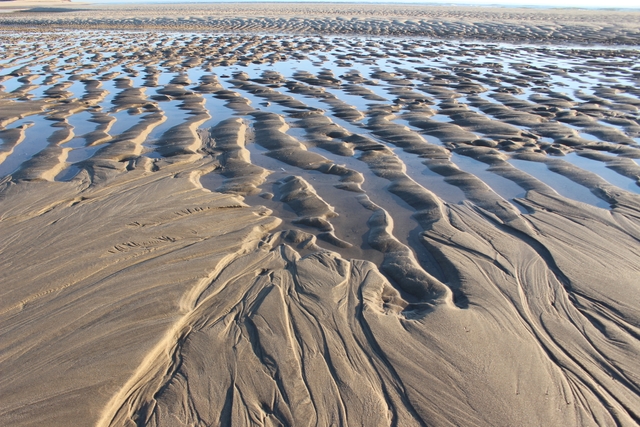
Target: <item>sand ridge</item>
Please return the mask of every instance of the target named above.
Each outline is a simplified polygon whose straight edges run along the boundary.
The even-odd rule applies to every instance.
[[[408,425],[635,425],[639,422],[640,314],[637,288],[640,230],[639,52],[633,48],[537,47],[402,38],[59,31],[0,36],[6,50],[0,62],[0,275],[0,422],[4,425]]]

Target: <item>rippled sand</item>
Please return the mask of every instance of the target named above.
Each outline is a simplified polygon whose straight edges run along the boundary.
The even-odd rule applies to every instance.
[[[197,31],[306,34],[359,34],[400,36],[405,35],[453,39],[495,40],[528,42],[633,45],[640,45],[640,11],[520,8],[521,9],[480,7],[360,4],[318,3],[250,3],[135,4],[99,5],[76,3],[66,5],[61,2],[41,0],[40,7],[30,7],[24,12],[0,15],[0,27],[37,30],[62,28],[135,30],[152,29],[183,31]],[[38,3],[20,1],[7,1],[5,7],[33,6]]]
[[[573,47],[429,40],[415,37],[238,35],[197,33],[58,31],[0,35],[0,153],[0,424],[10,426],[131,425],[465,425],[508,426],[636,425],[640,420],[640,305],[639,294],[640,238],[640,51],[632,47]]]

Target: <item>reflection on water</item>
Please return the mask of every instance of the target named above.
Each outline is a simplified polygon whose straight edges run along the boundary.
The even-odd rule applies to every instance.
[[[1,132],[5,160],[0,166],[0,177],[11,173],[50,144],[61,143],[71,148],[61,180],[74,176],[81,164],[97,152],[97,147],[86,147],[85,135],[100,128],[94,114],[100,112],[115,119],[103,144],[108,144],[141,122],[150,111],[160,111],[168,120],[151,130],[144,143],[143,156],[162,157],[153,151],[156,142],[171,128],[190,120],[194,113],[177,97],[160,90],[173,82],[201,99],[210,117],[200,127],[205,130],[230,117],[242,117],[250,126],[254,119],[245,113],[253,109],[277,113],[292,127],[305,111],[321,112],[347,134],[360,135],[387,147],[401,160],[407,176],[448,203],[459,203],[466,199],[462,191],[425,166],[422,156],[399,148],[396,142],[369,129],[368,116],[381,107],[389,107],[391,123],[405,126],[403,131],[420,134],[427,145],[436,145],[449,153],[452,164],[474,175],[507,201],[524,196],[523,189],[510,180],[488,171],[488,165],[472,158],[451,153],[459,144],[415,127],[401,115],[423,111],[426,118],[439,123],[452,123],[483,138],[485,128],[460,120],[455,113],[440,114],[441,103],[456,97],[460,109],[498,122],[502,119],[492,109],[492,105],[542,116],[544,123],[556,125],[555,133],[509,118],[510,126],[525,135],[524,141],[502,152],[508,157],[514,151],[557,145],[553,154],[569,153],[574,149],[557,141],[577,130],[582,138],[595,145],[604,143],[581,125],[556,120],[553,114],[575,110],[588,103],[595,109],[584,116],[584,123],[599,136],[606,129],[618,132],[628,151],[638,145],[638,117],[632,110],[640,105],[640,93],[635,87],[637,76],[628,67],[639,55],[630,49],[613,55],[614,50],[558,47],[540,49],[502,44],[473,44],[401,38],[351,37],[315,37],[285,38],[203,34],[127,33],[63,32],[46,35],[52,47],[45,52],[35,39],[14,45],[0,60],[1,98],[21,103],[47,99],[43,110],[20,115]],[[513,165],[548,184],[564,196],[603,207],[609,207],[585,187],[547,169],[543,163],[511,159]],[[636,182],[609,169],[601,162],[572,154],[565,158],[572,164],[596,174],[621,189],[638,193]],[[47,119],[53,114],[61,115],[75,135],[68,142],[55,141],[59,125]],[[289,133],[326,158],[339,162],[341,157],[307,142],[305,129],[290,128]],[[357,157],[341,160],[367,177],[365,186],[379,179]],[[285,168],[293,174],[304,173],[298,168],[285,167],[254,152],[258,146],[250,146],[254,161],[266,168]],[[103,99],[91,98],[88,81],[99,80],[106,93]],[[207,92],[195,90],[206,76],[215,76],[220,86]],[[17,99],[15,91],[28,82],[37,86],[30,90],[31,101]],[[127,88],[144,88],[142,100],[121,99]],[[234,81],[240,71],[261,90],[250,90]],[[30,121],[33,125],[24,130],[24,140],[16,139],[11,130]],[[249,101],[238,111],[230,92]],[[493,144],[500,150],[514,135],[504,135]],[[512,94],[511,103],[502,104],[496,94]],[[624,118],[628,126],[609,124],[606,119]],[[281,75],[277,84],[263,80],[265,76]],[[472,104],[474,98],[491,103],[481,108]],[[344,111],[364,114],[364,119],[353,119]],[[116,96],[125,109],[113,112]],[[291,109],[286,103],[295,101],[304,107]],[[294,82],[303,90],[290,90]],[[347,143],[334,137],[334,144]],[[538,134],[538,140],[525,141]]]
[[[597,197],[588,189],[564,176],[550,171],[544,163],[534,162],[514,159],[509,162],[514,166],[533,176],[551,187],[559,194],[565,197],[603,208],[608,208],[609,204]]]
[[[24,134],[24,140],[16,145],[9,156],[0,165],[0,176],[5,176],[15,171],[24,162],[30,159],[39,152],[46,148],[50,144],[47,140],[53,133],[57,129],[52,127],[53,122],[45,120],[40,116],[36,117],[32,116],[24,121],[14,122],[8,129],[15,129],[19,126],[25,127]]]
[[[609,168],[603,162],[586,157],[580,156],[576,153],[571,153],[566,156],[565,160],[587,171],[594,173],[610,183],[622,189],[640,194],[640,186],[637,185],[635,180],[632,179],[620,174]]]

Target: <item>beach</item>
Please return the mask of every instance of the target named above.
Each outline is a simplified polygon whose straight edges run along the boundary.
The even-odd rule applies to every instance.
[[[32,29],[37,31],[59,28],[132,30],[149,29],[185,31],[296,34],[350,34],[392,36],[416,36],[443,39],[459,39],[493,41],[587,44],[637,45],[640,38],[640,10],[593,10],[570,8],[562,9],[452,6],[448,5],[416,5],[316,3],[253,3],[113,4],[68,3],[52,0],[36,2],[8,1],[3,3],[17,7],[23,3],[31,7],[20,13],[0,16],[0,25],[7,28]]]
[[[0,368],[0,424],[4,426],[330,426],[636,426],[640,418],[640,12],[397,5],[244,3],[113,5],[3,2],[2,8],[21,9],[0,14]]]

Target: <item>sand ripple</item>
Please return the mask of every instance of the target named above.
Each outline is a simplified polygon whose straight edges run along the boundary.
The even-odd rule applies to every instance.
[[[552,47],[372,37],[377,24],[384,34],[413,34],[411,28],[437,28],[420,9],[370,7],[363,11],[327,5],[350,19],[335,20],[313,15],[316,6],[296,6],[280,21],[277,6],[268,6],[266,18],[200,17],[175,28],[269,29],[315,31],[327,22],[326,32],[365,32],[368,36],[294,36],[73,31],[0,36],[5,51],[0,59],[0,293],[0,424],[5,425],[297,425],[569,425],[637,425],[640,421],[640,320],[638,284],[640,257],[640,90],[640,51],[630,48]],[[473,12],[467,9],[446,15],[466,23],[443,23],[443,37],[454,30],[484,38]],[[41,25],[84,26],[88,11],[32,16]],[[124,10],[136,14],[130,25],[148,25],[171,6]],[[601,42],[625,42],[624,24],[614,30],[595,31]],[[531,35],[544,24],[526,21],[516,38],[544,40]],[[489,38],[510,38],[508,26],[484,25]],[[505,20],[527,18],[529,11],[487,11]],[[598,17],[578,11],[570,18],[591,29]],[[229,14],[256,13],[251,7],[226,5]],[[19,25],[23,14],[0,18]],[[589,33],[565,32],[570,41]]]
[[[622,11],[559,9],[555,10],[464,7],[360,4],[356,5],[342,4],[221,3],[197,4],[116,5],[73,5],[33,8],[26,11],[0,15],[0,25],[44,29],[57,28],[138,30],[143,29],[156,29],[190,31],[290,33],[305,34],[350,34],[400,36],[419,36],[437,38],[591,44],[619,44],[638,45],[640,38],[640,13],[632,10]]]

